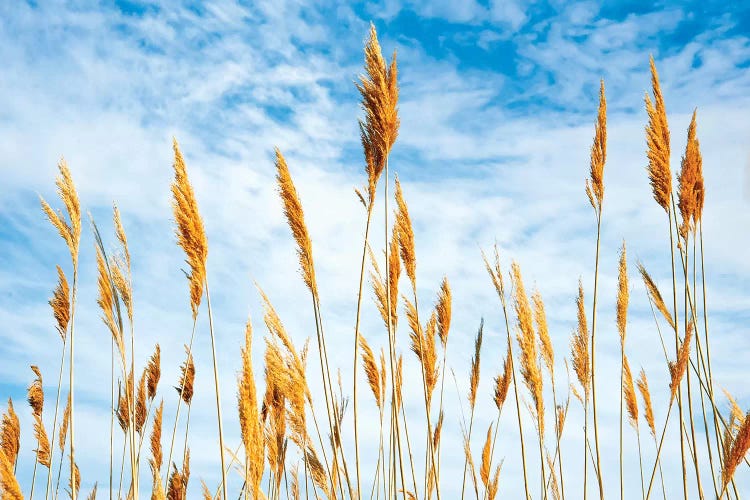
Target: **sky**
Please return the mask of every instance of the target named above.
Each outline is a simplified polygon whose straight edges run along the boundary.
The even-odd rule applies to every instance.
[[[61,157],[69,164],[84,209],[98,224],[108,248],[116,248],[111,218],[113,202],[120,208],[133,260],[137,371],[161,344],[164,422],[173,422],[179,366],[192,328],[183,255],[176,243],[170,203],[173,136],[179,141],[206,226],[209,243],[208,272],[216,330],[226,442],[233,448],[239,443],[235,390],[245,321],[252,318],[257,380],[262,381],[262,302],[257,288],[265,290],[298,346],[314,335],[314,320],[275,185],[274,146],[284,153],[302,201],[311,237],[329,349],[344,381],[351,381],[354,321],[365,214],[352,189],[366,184],[357,120],[363,117],[354,83],[363,70],[363,44],[373,22],[385,54],[398,53],[401,128],[390,159],[391,191],[394,172],[401,181],[415,229],[419,300],[432,306],[444,275],[453,289],[453,320],[446,366],[457,375],[446,379],[441,490],[446,498],[458,496],[463,462],[460,427],[475,333],[483,317],[486,331],[472,450],[480,454],[485,430],[495,419],[491,387],[505,351],[503,314],[480,257],[497,243],[505,270],[518,261],[528,290],[538,289],[545,301],[555,351],[557,387],[567,386],[564,364],[576,318],[575,299],[581,278],[591,314],[597,222],[584,192],[601,78],[606,83],[608,139],[597,314],[597,390],[604,395],[599,411],[606,489],[618,491],[619,339],[614,320],[618,253],[623,240],[627,244],[631,299],[626,348],[635,371],[646,369],[654,396],[657,426],[665,419],[668,375],[653,316],[634,267],[640,259],[665,293],[671,281],[667,217],[651,196],[646,169],[644,96],[650,89],[649,54],[659,70],[672,136],[672,169],[677,171],[691,115],[696,109],[706,185],[704,221],[707,294],[715,384],[733,393],[742,408],[750,407],[746,368],[750,353],[750,264],[742,249],[750,246],[750,121],[750,7],[739,2],[430,2],[393,0],[365,3],[217,0],[204,2],[25,2],[0,4],[0,262],[0,404],[12,396],[24,427],[18,475],[28,493],[34,449],[30,409],[23,403],[34,363],[42,369],[47,399],[44,422],[51,421],[61,346],[47,302],[56,283],[55,264],[71,273],[68,251],[40,210],[39,195],[57,207],[54,180]],[[85,493],[98,481],[100,495],[108,496],[110,341],[96,305],[94,242],[87,217],[83,233],[76,319],[76,449]],[[205,307],[199,315],[195,348],[197,383],[191,418],[191,497],[199,492],[200,478],[213,485],[220,483],[208,322]],[[497,458],[504,458],[499,495],[517,499],[523,489],[514,408],[507,404],[501,419]],[[583,410],[572,400],[562,449],[570,498],[581,496]],[[675,426],[662,458],[669,496],[681,493],[679,448]],[[366,284],[362,332],[374,347],[382,346],[386,335]],[[626,427],[625,494],[636,496],[640,481],[634,432]],[[371,480],[377,435],[368,431],[362,438],[364,479]],[[422,418],[418,383],[406,387],[408,417],[417,430]],[[381,256],[384,213],[379,203],[370,243]],[[419,376],[403,325],[398,331],[411,380]],[[360,402],[361,421],[376,425],[377,412],[368,394]],[[649,472],[655,455],[651,437],[642,427],[644,465]],[[738,488],[750,488],[747,470],[739,469]],[[534,442],[530,417],[523,411],[529,441]],[[351,423],[343,437],[351,455]],[[242,481],[231,473],[229,486],[238,490]],[[711,489],[707,465],[703,468],[704,489]],[[530,470],[538,470],[537,457],[530,455]]]

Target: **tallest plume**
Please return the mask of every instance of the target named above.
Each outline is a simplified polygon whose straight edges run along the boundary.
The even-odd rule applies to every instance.
[[[365,74],[361,75],[357,87],[362,96],[362,107],[365,113],[365,119],[359,121],[361,139],[364,149],[368,179],[368,196],[370,204],[374,201],[377,182],[385,166],[386,159],[397,137],[400,123],[397,107],[398,93],[396,55],[395,50],[389,66],[383,58],[375,27],[371,25],[369,38],[365,46]]]

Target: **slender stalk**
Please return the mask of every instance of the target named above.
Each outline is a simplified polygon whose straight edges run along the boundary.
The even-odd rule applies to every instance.
[[[641,447],[640,433],[638,428],[635,428],[636,432],[638,448],[639,460],[639,464],[641,484],[642,494],[642,498],[645,498],[645,489],[643,471],[643,461]]]
[[[38,456],[36,451],[35,450],[34,463],[31,484],[31,489],[29,497],[30,500],[34,499],[33,498],[34,489],[35,483],[35,479],[38,461]],[[41,441],[37,440],[37,448],[41,447],[40,446],[40,442]]]
[[[114,444],[114,368],[115,364],[114,359],[114,337],[110,335],[111,341],[111,395],[110,418],[110,447],[109,480],[109,492],[110,500],[113,498],[113,466]]]
[[[620,496],[621,500],[624,499],[623,465],[623,405],[624,395],[623,391],[624,375],[624,343],[621,341],[621,355],[620,400],[619,430],[619,461],[620,483]]]
[[[587,484],[588,462],[588,455],[587,451],[588,439],[588,396],[584,395],[585,398],[584,403],[584,461],[583,498],[585,500],[587,499]]]
[[[62,348],[58,381],[56,401],[53,423],[51,437],[52,435],[52,443],[51,448],[54,449],[54,439],[56,435],[56,427],[59,407],[63,372],[64,372],[64,366],[66,350],[66,338],[64,338]],[[50,452],[50,465],[48,469],[47,484],[45,492],[45,500],[49,499],[48,498],[51,487],[53,461],[54,453]]]
[[[679,350],[679,342],[677,304],[677,288],[674,258],[675,260],[674,249],[674,236],[672,230],[672,212],[671,208],[668,210],[669,222],[670,250],[671,258],[673,293],[673,310],[675,341],[675,353],[677,354]],[[684,498],[688,499],[687,480],[687,470],[685,462],[684,437],[680,428],[680,443],[683,487]],[[681,385],[677,392],[677,401],[679,413],[679,419],[681,423],[684,421],[683,415]]]
[[[177,407],[170,444],[170,449],[167,462],[166,461],[168,472],[171,466],[174,444],[177,428],[182,401],[182,394],[184,391],[187,377],[182,377],[182,381],[178,395]],[[191,336],[187,351],[187,355],[186,359],[189,360],[192,355],[192,349],[196,328],[196,321],[197,317],[194,316]],[[167,476],[164,486],[164,493],[167,493],[169,481]],[[222,456],[223,458],[223,451]]]
[[[564,485],[563,463],[562,454],[560,448],[560,444],[562,432],[562,428],[559,428],[557,414],[557,401],[554,374],[551,375],[553,394],[553,403],[555,407],[555,419],[556,441],[556,454],[558,459],[560,483],[561,500],[565,500]],[[553,461],[552,467],[554,471],[554,459]]]
[[[224,451],[224,445],[222,419],[221,409],[219,379],[218,376],[217,361],[214,331],[208,279],[206,277],[205,288],[209,321],[209,325],[213,363],[217,414],[218,421],[220,454],[222,473],[222,499],[227,500],[226,483],[226,477]]]
[[[464,466],[462,484],[462,491],[461,496],[462,500],[464,499],[465,491],[466,475],[468,467],[468,456],[465,456],[464,461]],[[468,430],[467,441],[470,443],[473,426],[474,417],[475,409],[474,405],[472,405],[470,415],[469,425]]]
[[[75,450],[74,439],[75,435],[74,431],[75,425],[74,398],[74,318],[76,305],[77,285],[77,264],[73,272],[73,281],[71,307],[70,326],[70,350],[69,371],[70,415],[69,427],[70,435],[70,469],[71,479],[75,477]],[[71,493],[71,500],[76,500],[77,494],[76,488],[73,486]]]
[[[602,477],[598,433],[598,428],[597,405],[595,376],[596,372],[595,366],[596,352],[595,346],[596,332],[598,278],[601,228],[601,206],[599,206],[597,214],[597,235],[596,248],[595,267],[593,301],[592,314],[591,353],[591,384],[593,411],[596,460],[597,466],[596,470],[599,489],[600,499],[604,498],[603,482]]]
[[[650,479],[649,484],[646,495],[646,500],[650,497],[650,496],[657,467],[659,464],[660,456],[666,433],[667,427],[673,406],[672,401],[670,403],[661,435],[657,449],[657,452],[654,467]],[[680,433],[682,434],[681,428]]]
[[[360,496],[361,486],[359,448],[358,419],[358,389],[357,378],[358,371],[357,366],[358,362],[359,336],[359,329],[363,291],[364,275],[369,232],[371,223],[372,209],[372,203],[369,203],[367,209],[367,216],[360,271],[360,275],[357,300],[355,328],[354,353],[353,360],[353,403],[354,425],[354,431],[357,490],[358,497]]]

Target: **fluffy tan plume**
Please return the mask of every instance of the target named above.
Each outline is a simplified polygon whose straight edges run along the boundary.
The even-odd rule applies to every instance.
[[[160,363],[160,347],[157,342],[154,352],[150,358],[147,367],[147,387],[148,399],[152,401],[155,398],[157,389],[161,374]]]
[[[604,81],[601,80],[600,85],[598,114],[595,126],[595,132],[593,144],[591,150],[590,178],[586,182],[586,191],[588,198],[595,210],[599,211],[601,208],[604,192],[603,173],[606,160],[606,145],[607,139],[606,116],[606,99],[605,94]]]
[[[396,139],[400,123],[397,110],[398,98],[398,90],[396,56],[395,51],[389,66],[382,55],[375,28],[371,24],[369,38],[365,46],[365,74],[361,75],[356,85],[362,97],[361,105],[365,114],[365,121],[359,121],[361,139],[365,155],[368,178],[368,192],[370,205],[374,200],[377,182],[385,166],[385,162]]]
[[[491,460],[490,456],[492,440],[492,424],[490,424],[486,435],[486,439],[484,444],[481,458],[480,475],[481,480],[486,489],[489,488],[491,468]]]
[[[480,324],[474,343],[475,350],[471,362],[469,391],[469,395],[468,399],[472,409],[475,406],[480,375],[481,353],[481,349],[483,337],[483,331],[484,321],[482,317]]]
[[[627,356],[624,356],[624,368],[623,391],[630,425],[637,431],[638,429],[638,407],[634,383],[631,370]]]
[[[734,475],[737,467],[741,464],[750,448],[750,411],[745,416],[736,435],[732,441],[731,446],[727,443],[728,449],[727,457],[722,472],[722,487],[726,488]]]
[[[31,365],[32,370],[36,376],[36,378],[33,383],[29,386],[27,400],[32,409],[34,416],[41,417],[43,411],[44,401],[43,382],[41,373],[36,365]]]
[[[241,352],[242,362],[242,371],[240,377],[238,391],[238,404],[241,435],[247,462],[247,469],[249,473],[248,482],[248,487],[253,493],[253,498],[260,498],[260,486],[265,462],[264,457],[265,452],[263,430],[259,412],[257,392],[252,362],[252,327],[249,318],[245,330],[245,345]]]
[[[676,395],[678,389],[688,365],[690,352],[690,344],[693,334],[694,325],[692,319],[688,324],[683,342],[681,344],[677,354],[677,358],[675,362],[669,362],[670,380],[670,390],[671,394],[670,399],[670,405]]]
[[[396,221],[396,225],[398,232],[401,257],[404,265],[405,271],[412,285],[412,289],[416,291],[416,257],[414,235],[413,228],[409,214],[408,207],[403,197],[401,185],[397,176],[395,182],[396,190],[395,197],[397,202]]]
[[[150,440],[150,447],[152,455],[151,463],[152,469],[158,475],[162,465],[163,457],[163,452],[161,443],[161,439],[163,416],[163,411],[164,405],[162,400],[155,413],[153,423],[152,432]],[[160,475],[159,477],[159,483],[161,483]]]
[[[23,495],[21,489],[14,472],[14,460],[7,456],[4,450],[0,449],[0,492],[2,492],[2,500],[23,500]]]
[[[501,300],[504,304],[505,299],[503,273],[500,264],[499,255],[497,244],[494,245],[494,261],[492,266],[482,250],[482,256],[486,269]]]
[[[576,300],[577,310],[577,328],[573,335],[571,342],[571,355],[573,367],[579,382],[584,390],[583,398],[586,402],[589,396],[591,377],[590,357],[589,346],[589,337],[585,310],[583,284],[579,279],[579,292]]]
[[[551,375],[554,376],[554,352],[552,343],[549,332],[544,305],[540,292],[536,290],[532,296],[533,312],[534,318],[537,328],[541,358]]]
[[[5,458],[13,465],[15,465],[20,447],[20,422],[18,417],[14,410],[12,399],[9,398],[6,412],[3,416],[0,425],[0,449],[4,454]]]
[[[201,302],[206,275],[206,264],[208,252],[208,245],[203,220],[200,214],[195,196],[177,140],[173,138],[174,161],[173,165],[175,176],[171,188],[173,196],[172,207],[176,225],[176,233],[178,245],[182,248],[186,255],[186,261],[190,268],[188,275],[189,287],[193,320],[197,317],[199,307]]]
[[[656,307],[662,314],[673,329],[675,324],[671,314],[664,301],[655,283],[640,261],[637,265],[639,271],[642,277],[644,284],[651,299]]]
[[[186,404],[190,405],[194,392],[195,368],[193,357],[187,345],[184,346],[187,356],[187,357],[180,367],[181,375],[178,384],[175,388],[182,399]]]
[[[66,405],[63,414],[61,425],[59,430],[58,441],[61,453],[64,449],[70,418],[70,407],[71,397],[69,392],[68,394]]]
[[[362,334],[359,338],[362,351],[362,362],[368,381],[368,383],[375,399],[378,409],[382,411],[384,391],[381,387],[379,369],[373,352],[366,339]]]
[[[45,429],[42,418],[38,415],[34,415],[34,435],[38,445],[37,447],[36,454],[37,461],[42,465],[49,468],[51,463],[51,450],[49,438]]]
[[[102,312],[102,320],[110,331],[119,355],[119,360],[123,370],[126,365],[126,357],[124,339],[120,323],[115,317],[116,298],[115,293],[115,288],[110,277],[109,269],[107,265],[105,257],[102,252],[101,248],[97,245],[96,249],[97,271],[98,275],[97,280],[98,295],[97,302]]]
[[[276,147],[275,152],[277,173],[276,178],[280,195],[284,206],[284,213],[297,245],[297,252],[299,259],[301,272],[306,285],[314,297],[318,296],[317,286],[315,276],[311,240],[305,223],[303,209],[295,186],[292,179],[286,162],[280,150]]]
[[[494,401],[499,411],[502,407],[507,396],[512,378],[511,364],[510,360],[512,355],[510,342],[508,342],[506,357],[503,364],[503,372],[496,377],[495,380]]]
[[[147,399],[146,380],[148,373],[147,371],[148,367],[146,367],[139,380],[138,387],[135,399],[135,428],[137,432],[142,434],[145,426],[147,415]]]
[[[636,384],[643,400],[644,412],[644,416],[645,418],[651,433],[655,437],[656,433],[652,402],[649,389],[646,375],[644,370],[642,369]]]
[[[51,223],[58,231],[60,235],[66,243],[70,252],[74,269],[77,269],[81,229],[81,217],[80,204],[70,171],[64,159],[61,159],[57,166],[61,174],[56,178],[57,191],[60,198],[65,206],[67,214],[67,219],[60,210],[54,211],[43,198],[40,198],[42,208]]]
[[[70,291],[68,283],[64,273],[60,266],[57,266],[58,278],[58,283],[53,293],[53,297],[50,299],[49,304],[53,311],[53,315],[57,324],[57,329],[64,343],[65,342],[67,329],[68,324],[70,320]]]
[[[450,286],[446,277],[444,277],[441,283],[440,290],[438,294],[438,299],[435,307],[437,314],[437,328],[438,336],[443,347],[444,350],[447,345],[448,336],[450,328],[452,311],[452,299]]]
[[[682,223],[680,231],[684,239],[690,229],[695,227],[695,223],[700,219],[703,203],[704,193],[704,184],[702,170],[702,159],[699,142],[696,136],[696,111],[694,111],[688,130],[686,149],[681,162],[681,169],[678,175],[678,207],[681,215]]]
[[[629,294],[627,268],[627,256],[625,243],[623,242],[621,249],[619,262],[618,289],[616,305],[616,321],[622,347],[624,348],[626,335],[627,317],[627,312],[629,300]]]
[[[517,318],[517,339],[521,352],[520,362],[521,366],[521,374],[533,400],[534,413],[537,418],[537,426],[540,434],[544,433],[544,408],[542,375],[537,352],[537,345],[533,327],[532,313],[525,290],[521,274],[520,266],[514,261],[511,267],[511,274],[514,290],[514,306]]]
[[[646,129],[648,165],[647,169],[655,200],[665,211],[669,212],[671,194],[672,190],[670,164],[670,138],[665,107],[658,76],[653,57],[650,57],[651,80],[654,98],[653,104],[648,95],[644,96],[649,122]]]

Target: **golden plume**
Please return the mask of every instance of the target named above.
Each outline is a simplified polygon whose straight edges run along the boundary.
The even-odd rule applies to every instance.
[[[186,404],[190,405],[194,392],[195,368],[192,354],[187,345],[184,346],[187,356],[186,360],[180,365],[181,375],[178,384],[175,388],[182,399]]]
[[[549,332],[544,305],[540,292],[537,289],[532,296],[533,312],[535,322],[537,326],[537,330],[539,339],[539,345],[541,357],[551,375],[554,376],[554,352],[552,343]]]
[[[381,381],[379,369],[373,352],[365,337],[359,334],[360,346],[362,349],[362,362],[368,381],[370,387],[376,402],[376,405],[381,412],[383,409],[382,405],[384,402],[384,391],[380,383]]]
[[[58,284],[53,293],[52,299],[50,299],[49,304],[52,308],[54,317],[57,324],[57,329],[64,343],[65,342],[67,329],[68,324],[70,320],[70,291],[68,283],[64,273],[60,266],[56,266],[58,274]]]
[[[242,362],[242,371],[240,376],[238,392],[238,404],[241,435],[249,473],[248,482],[248,489],[253,492],[253,498],[260,498],[260,483],[263,475],[264,463],[264,443],[262,423],[259,415],[257,392],[252,362],[252,325],[248,318],[245,330],[245,345],[241,352]]]
[[[702,159],[699,142],[696,136],[696,111],[694,111],[688,130],[686,148],[681,163],[681,169],[678,175],[678,206],[682,220],[680,231],[683,238],[687,237],[688,231],[693,228],[701,216],[699,208],[702,212],[704,183],[702,173]]]
[[[625,242],[623,242],[620,253],[618,283],[618,291],[616,305],[616,321],[621,341],[621,345],[624,349],[626,335],[627,317],[627,312],[629,300],[629,294],[627,268],[627,258]]]
[[[649,161],[647,169],[655,200],[665,211],[669,213],[671,191],[672,191],[670,163],[670,137],[665,106],[653,57],[650,57],[651,80],[654,98],[653,104],[648,95],[644,96],[649,122],[646,128],[647,142],[647,154]]]
[[[61,452],[63,452],[66,440],[70,417],[70,406],[71,398],[70,393],[68,393],[67,402],[63,414],[63,416],[58,436],[58,444]]]
[[[591,383],[591,373],[589,343],[589,337],[585,312],[583,283],[579,280],[579,292],[576,300],[577,310],[577,329],[574,333],[571,342],[571,355],[573,367],[579,382],[583,389],[583,400],[588,401],[589,394]]]
[[[672,328],[674,328],[675,324],[671,314],[664,301],[655,283],[640,261],[637,265],[639,271],[642,277],[644,284],[651,299],[656,307],[662,314]]]
[[[22,500],[24,498],[14,472],[14,460],[10,457],[7,456],[4,450],[0,449],[0,492],[2,492],[2,500]]]
[[[670,405],[676,395],[678,389],[688,365],[690,352],[690,342],[692,338],[694,326],[692,319],[687,326],[685,336],[683,341],[679,348],[676,361],[668,363],[670,375]]]
[[[154,400],[161,374],[160,363],[160,347],[157,342],[153,355],[151,356],[147,365],[147,391],[149,400]]]
[[[642,369],[636,384],[643,400],[644,410],[644,416],[651,432],[655,438],[656,433],[652,402],[648,385],[648,383],[645,371]]]
[[[40,464],[49,468],[51,464],[51,451],[49,438],[45,429],[44,424],[40,415],[34,415],[35,422],[34,423],[34,435],[38,445],[36,452],[36,459]]]
[[[36,365],[31,365],[31,370],[35,373],[36,377],[34,381],[29,387],[27,400],[32,409],[34,416],[41,417],[44,404],[44,397],[42,377],[41,373]]]
[[[81,229],[81,217],[80,204],[70,171],[64,159],[61,159],[58,165],[60,174],[56,179],[57,191],[59,196],[66,208],[68,216],[68,221],[60,210],[54,211],[44,199],[40,197],[42,208],[51,223],[58,231],[60,235],[66,243],[70,252],[74,269],[77,269]]]
[[[731,481],[736,469],[742,462],[750,447],[750,411],[745,416],[735,437],[732,439],[731,444],[727,443],[728,451],[726,454],[726,459],[722,473],[722,487],[724,490],[730,481]]]
[[[451,315],[452,299],[450,286],[446,277],[444,277],[441,283],[440,290],[438,294],[438,299],[435,307],[437,314],[437,328],[438,336],[443,347],[444,350],[447,346],[447,342],[451,321]]]
[[[398,230],[401,258],[404,264],[405,271],[411,282],[413,290],[416,290],[416,259],[414,235],[413,228],[409,214],[408,207],[403,197],[401,186],[397,176],[395,180],[396,191],[395,196],[397,204],[396,219],[396,226]]]
[[[595,132],[593,144],[591,148],[590,179],[587,179],[585,187],[587,195],[592,206],[598,213],[601,209],[604,192],[603,173],[606,160],[606,145],[607,139],[606,116],[606,99],[605,94],[604,81],[601,80],[600,85],[598,114],[595,126]]]
[[[182,248],[186,255],[186,261],[190,268],[188,275],[192,314],[194,321],[197,316],[202,297],[206,274],[206,264],[208,252],[208,245],[203,220],[199,212],[197,202],[177,140],[173,138],[174,161],[173,165],[175,176],[171,188],[173,196],[172,207],[176,225],[176,233],[178,245]]]
[[[499,411],[502,407],[507,396],[512,378],[511,364],[510,362],[512,354],[510,342],[508,342],[506,357],[503,364],[503,372],[496,377],[495,380],[494,401]]]
[[[471,361],[470,378],[470,386],[468,399],[471,408],[474,408],[475,406],[480,375],[481,351],[483,336],[483,331],[484,321],[482,317],[475,339],[474,346],[474,353]]]
[[[388,66],[382,55],[375,28],[371,23],[369,38],[365,46],[365,74],[360,76],[356,85],[362,97],[361,105],[365,114],[365,121],[359,120],[360,135],[365,156],[368,179],[368,195],[370,205],[374,201],[377,182],[383,170],[392,146],[396,140],[400,123],[397,110],[398,93],[396,55],[395,50],[391,62]]]
[[[8,398],[7,412],[3,416],[0,425],[0,450],[13,466],[15,465],[20,447],[20,422],[17,415],[14,410],[12,399]]]
[[[638,406],[632,374],[627,356],[624,356],[624,368],[623,391],[627,409],[630,424],[637,432],[638,428]]]

